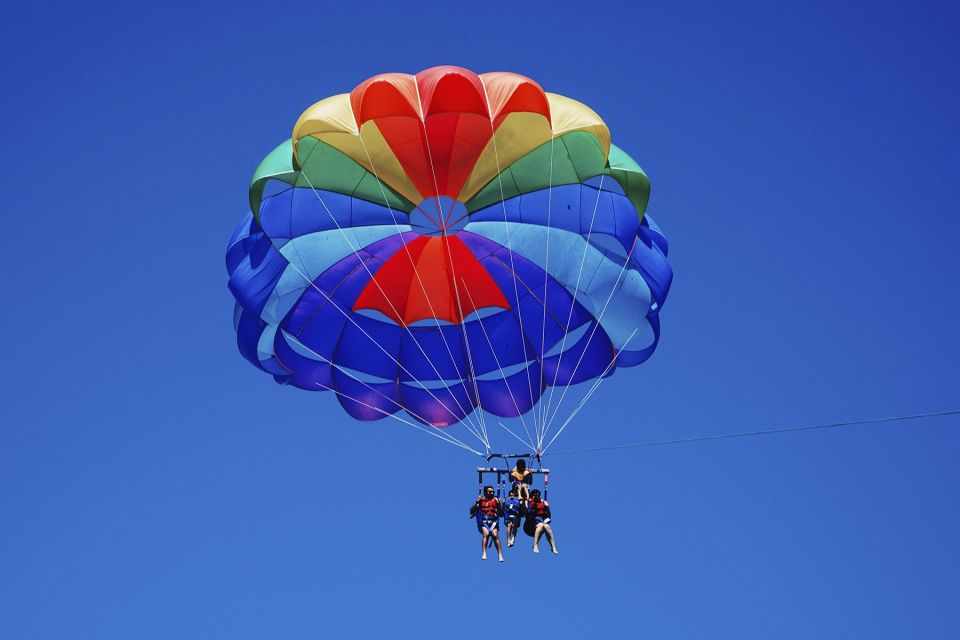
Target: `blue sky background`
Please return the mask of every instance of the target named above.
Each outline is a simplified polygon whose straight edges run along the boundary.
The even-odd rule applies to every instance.
[[[476,458],[393,422],[351,423],[331,396],[282,388],[241,359],[235,347],[223,256],[229,235],[247,209],[246,184],[263,155],[285,138],[304,108],[382,71],[414,72],[438,64],[516,71],[594,107],[653,180],[650,210],[669,238],[676,277],[664,311],[662,343],[651,361],[607,380],[554,448],[571,449],[960,408],[960,268],[957,176],[960,169],[960,27],[953,3],[483,3],[469,8],[443,3],[93,4],[10,6],[0,26],[3,226],[0,414],[0,638],[245,638],[486,636],[528,632],[531,615],[545,637],[750,638],[954,638],[960,636],[960,470],[960,417],[552,458],[551,493],[560,557],[511,548],[506,564],[480,563],[477,535],[465,512],[476,490]]]

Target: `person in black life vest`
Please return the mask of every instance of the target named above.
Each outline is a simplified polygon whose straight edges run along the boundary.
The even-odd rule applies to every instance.
[[[539,553],[538,544],[541,535],[545,532],[552,551],[556,555],[558,552],[550,524],[551,514],[549,505],[545,500],[541,500],[541,495],[539,489],[534,489],[530,494],[530,498],[527,506],[528,512],[528,517],[533,519],[536,523],[534,532],[533,553]]]
[[[518,459],[515,467],[510,472],[510,478],[512,482],[512,488],[517,491],[517,495],[521,502],[525,502],[529,497],[529,487],[532,483],[533,475],[532,471],[527,468],[525,459]]]
[[[482,495],[477,498],[470,511],[471,515],[475,515],[477,519],[477,527],[482,535],[482,561],[487,559],[486,550],[488,545],[488,541],[492,539],[498,553],[499,562],[504,562],[499,535],[498,522],[503,513],[502,505],[499,499],[495,497],[493,486],[484,486]]]
[[[518,499],[516,490],[511,489],[508,494],[508,499],[503,503],[504,520],[507,532],[507,546],[510,547],[514,546],[516,534],[520,526],[521,519],[524,514],[525,510],[524,506]]]

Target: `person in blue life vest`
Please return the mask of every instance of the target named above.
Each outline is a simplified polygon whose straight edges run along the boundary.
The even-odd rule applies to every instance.
[[[551,526],[550,527],[551,513],[549,505],[546,501],[541,499],[541,494],[538,489],[534,489],[530,494],[530,498],[527,507],[527,516],[534,520],[535,524],[533,548],[533,553],[539,553],[538,544],[541,535],[545,532],[553,553],[558,554]]]
[[[484,486],[482,495],[477,498],[470,511],[471,515],[475,515],[477,520],[477,527],[482,535],[482,561],[487,559],[486,553],[488,542],[492,540],[498,552],[498,558],[499,562],[504,562],[499,535],[498,521],[503,514],[503,507],[500,500],[495,497],[493,486]]]
[[[518,499],[518,495],[516,490],[512,489],[508,493],[508,497],[503,505],[504,521],[506,526],[507,536],[507,546],[510,547],[514,546],[516,534],[525,511],[524,505]]]

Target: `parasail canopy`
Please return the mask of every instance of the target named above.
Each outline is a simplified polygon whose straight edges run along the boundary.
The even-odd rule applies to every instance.
[[[351,92],[321,100],[302,113],[290,138],[268,154],[256,171],[250,187],[251,210],[232,236],[226,256],[230,288],[236,298],[235,327],[242,356],[280,381],[306,390],[333,391],[348,415],[365,422],[390,416],[464,444],[439,428],[462,422],[490,450],[484,414],[521,420],[530,447],[539,453],[570,386],[600,380],[617,369],[637,365],[651,356],[659,339],[659,315],[672,279],[665,238],[646,212],[650,181],[634,160],[611,143],[609,129],[594,111],[573,99],[545,92],[531,79],[509,72],[477,74],[460,67],[442,66],[415,75],[391,73],[368,78]]]

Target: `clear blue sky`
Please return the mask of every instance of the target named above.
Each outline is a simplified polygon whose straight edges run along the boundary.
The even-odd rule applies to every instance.
[[[953,638],[960,636],[960,470],[960,421],[958,417],[552,458],[551,492],[560,557],[511,548],[506,563],[480,562],[477,535],[465,512],[476,491],[473,457],[395,423],[349,422],[331,396],[283,388],[242,360],[235,347],[223,255],[229,235],[246,210],[246,183],[262,157],[287,136],[303,108],[377,73],[456,63],[477,71],[514,70],[594,107],[652,178],[651,211],[669,239],[676,277],[664,311],[662,343],[651,361],[609,378],[555,447],[568,449],[960,408],[960,274],[957,176],[960,171],[960,17],[953,3],[480,3],[468,9],[453,3],[94,4],[9,6],[0,25],[3,214],[0,419],[0,637],[14,639],[405,637],[484,637],[528,631],[522,619],[540,611],[543,637],[750,638]]]

